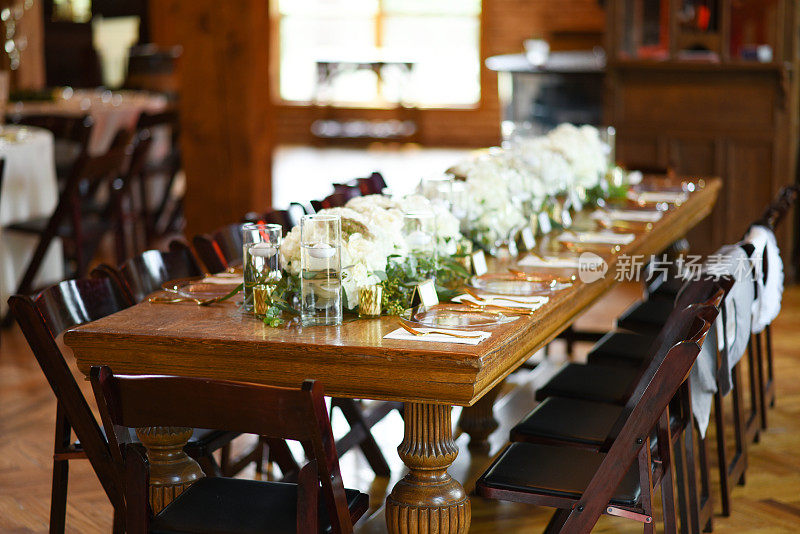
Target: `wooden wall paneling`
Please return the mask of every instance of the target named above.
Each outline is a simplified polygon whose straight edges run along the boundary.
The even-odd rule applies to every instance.
[[[618,129],[617,145],[616,150],[618,162],[627,167],[632,169],[643,164],[647,164],[651,166],[657,166],[666,165],[666,163],[661,155],[660,144],[658,136],[648,135],[632,135],[623,129]]]
[[[726,142],[726,153],[727,166],[725,179],[727,186],[721,198],[725,199],[728,208],[725,214],[725,238],[728,243],[740,239],[747,229],[749,223],[758,218],[777,192],[773,154],[774,146],[771,140],[731,139]]]
[[[722,171],[722,158],[724,142],[718,137],[700,133],[693,135],[682,135],[670,136],[667,141],[669,149],[668,163],[679,175],[700,176],[727,176]],[[703,223],[693,228],[687,236],[690,244],[692,253],[701,254],[709,254],[714,252],[716,248],[713,244],[721,242],[723,238],[721,230],[723,227],[722,220],[729,204],[726,200],[726,194],[722,193],[709,218]],[[728,186],[727,181],[723,187]]]
[[[272,112],[268,81],[269,27],[268,3],[261,0],[240,0],[236,2],[220,2],[212,0],[172,0],[163,5],[152,0],[153,29],[156,40],[183,45],[184,51],[180,61],[179,76],[181,85],[180,104],[182,127],[182,145],[187,183],[185,206],[188,234],[206,232],[225,224],[236,221],[248,210],[263,210],[271,204],[271,158],[273,141]]]
[[[797,140],[797,84],[793,79],[794,73],[781,64],[706,64],[671,62],[633,62],[611,63],[608,79],[606,117],[618,130],[618,153],[623,163],[673,167],[680,174],[721,176],[725,184],[725,191],[707,224],[695,229],[689,237],[695,252],[710,253],[724,243],[737,241],[746,229],[746,224],[755,219],[783,185],[792,182]],[[785,262],[791,257],[793,232],[790,224],[778,231],[779,244],[785,251]]]
[[[17,34],[26,36],[27,42],[27,48],[20,53],[20,67],[14,74],[12,89],[39,90],[45,88],[44,41],[44,25],[42,9],[42,2],[38,1],[33,4],[18,23]]]

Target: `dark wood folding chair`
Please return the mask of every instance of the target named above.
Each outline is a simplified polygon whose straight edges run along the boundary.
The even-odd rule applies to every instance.
[[[541,443],[567,443],[576,447],[596,448],[602,445],[622,410],[620,405],[592,400],[585,400],[576,394],[577,398],[549,396],[511,430],[511,441],[524,441]],[[694,421],[690,397],[686,395],[675,399],[672,413],[668,421],[673,440],[680,453],[674,458],[679,476],[682,524],[689,528],[688,521],[697,531],[701,524],[710,531],[713,515],[713,507],[710,496],[710,482],[706,442],[700,439],[698,454],[700,473],[700,488],[696,485],[693,436]],[[675,308],[657,337],[652,342],[644,336],[639,336],[640,352],[648,355],[637,361],[636,367],[644,365],[635,384],[636,389],[641,387],[641,382],[653,360],[663,357],[673,340],[689,327],[696,313],[694,309],[701,304],[697,301],[684,308]],[[706,305],[716,304],[716,300],[724,297],[730,285],[725,283]],[[623,361],[617,368],[623,370],[634,367]],[[593,369],[614,369],[609,366],[599,367]],[[636,394],[634,389],[627,401]],[[696,295],[703,295],[706,291],[699,291]],[[642,349],[642,344],[651,348]]]
[[[476,483],[476,492],[483,497],[548,506],[558,509],[547,528],[547,532],[589,533],[603,513],[620,516],[642,522],[645,533],[654,533],[652,505],[654,485],[662,483],[665,532],[677,532],[671,478],[667,473],[671,471],[669,405],[680,389],[686,387],[688,376],[707,333],[716,316],[721,295],[714,306],[694,306],[695,318],[691,328],[677,336],[678,344],[668,344],[676,338],[666,339],[659,356],[654,357],[616,421],[609,438],[599,450],[530,443],[513,443],[503,451]],[[654,467],[651,456],[650,436],[654,431],[658,433],[658,461]]]
[[[115,510],[114,532],[124,532],[124,500],[121,482],[116,476],[107,442],[55,339],[67,328],[95,320],[128,307],[133,303],[126,294],[106,278],[68,280],[48,288],[32,299],[26,296],[14,295],[9,300],[9,305],[57,399],[50,525],[50,533],[64,533],[69,461],[87,457]],[[210,454],[235,437],[234,433],[218,431],[199,431],[187,447],[187,453],[199,461],[209,475],[220,471]],[[72,441],[73,430],[78,441]]]
[[[120,222],[117,229],[117,237],[116,242],[118,259],[129,257],[147,248],[149,244],[148,223],[149,215],[145,173],[153,144],[152,132],[147,128],[136,132],[133,140],[127,167],[118,186],[117,201],[115,208]]]
[[[172,231],[177,232],[182,231],[183,209],[183,198],[173,196],[173,187],[182,168],[182,160],[180,148],[180,124],[178,112],[175,108],[158,113],[144,113],[140,115],[136,128],[138,134],[153,138],[157,129],[165,129],[169,131],[170,141],[170,149],[160,160],[153,160],[148,157],[144,166],[139,175],[140,196],[143,204],[147,242],[152,244],[155,239]],[[156,199],[154,207],[149,207],[147,203],[151,197]],[[161,178],[161,183],[156,183],[156,178]]]
[[[120,288],[132,302],[142,302],[151,294],[160,290],[165,282],[178,279],[201,276],[203,272],[197,260],[188,247],[174,241],[170,251],[149,250],[124,262],[117,269],[103,263],[93,271],[92,276],[108,278]],[[284,477],[291,479],[297,474],[299,468],[285,442],[259,438],[254,446],[237,458],[232,458],[230,441],[221,444],[221,460],[218,472],[224,476],[232,476],[238,473],[251,463],[255,463],[257,473],[262,473],[265,454],[265,450],[269,450],[270,456],[279,466]]]
[[[347,193],[339,191],[341,192],[335,192],[320,201],[312,200],[311,204],[315,211],[318,212],[323,209],[327,209],[344,206],[350,198],[355,198],[358,194]]]
[[[236,265],[242,265],[243,248],[242,224],[234,223],[222,227],[209,234],[200,234],[193,237],[192,244],[198,256],[210,273],[217,273],[222,272]]]
[[[380,172],[373,172],[369,177],[356,179],[358,187],[362,195],[367,196],[365,195],[379,194],[388,186]]]
[[[85,276],[89,263],[101,239],[118,221],[114,215],[117,191],[112,185],[121,174],[131,136],[129,132],[119,132],[108,151],[103,155],[95,157],[84,155],[76,164],[60,193],[57,205],[51,216],[9,225],[6,230],[38,235],[40,239],[17,289],[17,294],[30,294],[33,290],[33,284],[42,262],[54,239],[60,237],[64,243],[66,258],[75,262],[73,271],[77,277]],[[88,211],[85,202],[100,191],[107,185],[105,208]]]
[[[96,268],[93,274],[98,275],[102,273],[116,282],[126,293],[133,302],[141,302],[154,292],[161,290],[162,284],[171,280],[200,276],[204,273],[191,251],[187,249],[174,249],[166,252],[158,250],[148,250],[124,262],[116,269],[106,264],[102,264]]]
[[[307,380],[300,389],[281,388],[250,384],[163,376],[114,376],[108,367],[93,367],[91,371],[92,384],[120,477],[125,479],[125,496],[127,504],[126,525],[128,534],[208,532],[244,533],[257,532],[290,532],[313,533],[329,531],[340,534],[353,532],[353,525],[368,509],[368,495],[344,488],[321,385]],[[140,452],[126,443],[130,428],[149,426],[193,426],[225,427],[240,432],[256,433],[278,439],[298,440],[303,446],[310,461],[301,470],[297,484],[217,478],[205,478],[195,482],[158,513],[152,515],[148,502],[148,474],[145,461]]]
[[[768,424],[768,407],[774,406],[775,402],[774,371],[774,364],[772,350],[772,339],[770,325],[765,325],[764,330],[753,335],[754,361],[758,389],[759,409],[761,429],[766,429]],[[763,226],[774,232],[775,228],[786,216],[796,201],[799,193],[800,187],[794,185],[783,187],[776,197],[761,216],[753,225]],[[762,272],[766,280],[769,269],[767,254],[763,254]]]

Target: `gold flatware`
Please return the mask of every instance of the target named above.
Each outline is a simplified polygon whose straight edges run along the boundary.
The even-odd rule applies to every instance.
[[[605,229],[610,230],[618,229],[639,231],[640,230],[645,230],[649,231],[653,228],[653,224],[650,222],[626,221],[618,220],[613,220],[609,221],[602,219],[597,220],[598,225]]]
[[[223,297],[217,297],[209,299],[198,299],[187,297],[150,297],[147,302],[154,303],[163,303],[167,304],[171,303],[192,302],[200,306],[207,306],[216,302],[223,300]]]
[[[534,250],[532,249],[528,251],[526,252],[528,252],[535,257],[541,261],[547,263],[548,261],[546,258]]]
[[[621,249],[620,245],[615,245],[604,243],[579,243],[568,241],[560,241],[561,245],[569,251],[579,253],[587,251],[594,251],[608,247],[610,247],[609,251],[614,254],[618,253]]]
[[[473,335],[457,334],[445,331],[431,330],[424,332],[419,331],[410,326],[402,319],[398,317],[398,322],[403,329],[415,336],[422,336],[435,334],[449,336],[462,339],[476,339],[480,338],[484,335],[482,334]]]
[[[475,299],[479,301],[489,302],[491,300],[500,300],[531,306],[537,304],[529,301],[525,301],[499,296],[494,296],[490,299],[484,298],[468,287],[464,287],[465,292]],[[514,310],[516,308],[510,307]]]
[[[185,297],[181,296],[175,297],[155,296],[148,299],[148,302],[153,303],[168,303],[193,302],[200,306],[207,306],[215,303],[224,301],[239,293],[243,288],[243,284],[239,284],[230,292],[224,295],[207,299],[198,299],[190,297]]]
[[[545,276],[547,277],[537,276],[533,276],[526,272],[512,268],[508,268],[508,271],[516,277],[527,282],[545,282],[550,284],[565,283],[572,283],[576,278],[574,275],[569,277]]]
[[[501,312],[504,314],[533,315],[533,310],[529,308],[513,307],[491,304],[482,304],[469,301],[462,301],[460,304],[467,306],[476,310],[491,312],[488,308]]]
[[[441,308],[437,308],[437,310],[442,311],[454,312],[463,313],[474,313],[477,309],[487,314],[496,315],[502,315],[505,313],[498,311],[494,311],[483,309],[483,307],[479,305],[472,305],[469,303],[454,303],[466,306],[468,308],[453,308],[447,307]]]

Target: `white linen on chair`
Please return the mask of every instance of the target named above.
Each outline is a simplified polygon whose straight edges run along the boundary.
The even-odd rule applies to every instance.
[[[6,126],[4,131],[23,132],[17,142],[0,141],[0,156],[6,160],[2,188],[0,192],[0,315],[5,315],[8,297],[15,292],[39,238],[34,236],[3,229],[7,225],[51,215],[58,200],[58,187],[55,171],[53,137],[49,131],[36,128]],[[61,240],[56,238],[50,247],[36,279],[36,286],[61,280],[64,272]]]
[[[753,310],[752,333],[759,333],[777,317],[780,311],[784,280],[783,265],[779,250],[774,233],[767,227],[760,225],[754,225],[749,230],[743,241],[752,244],[755,249],[751,257],[756,278],[757,286],[757,292]],[[765,256],[768,270],[764,273],[764,260]]]
[[[746,350],[750,335],[750,326],[752,322],[752,309],[755,298],[752,270],[740,267],[749,263],[748,256],[739,245],[726,245],[710,256],[708,261],[704,266],[704,274],[711,276],[730,275],[735,281],[724,302],[721,312],[706,339],[690,376],[693,412],[702,436],[704,436],[709,422],[713,395],[719,390],[724,396],[732,390],[731,371],[741,358]],[[719,372],[717,372],[717,350],[720,354]]]

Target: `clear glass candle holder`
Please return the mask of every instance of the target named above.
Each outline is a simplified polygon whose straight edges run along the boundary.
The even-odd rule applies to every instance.
[[[434,204],[444,205],[447,209],[451,209],[452,199],[452,190],[454,179],[448,175],[442,175],[440,176],[426,177],[421,179],[419,186],[419,193]]]
[[[403,220],[403,233],[409,257],[416,261],[417,279],[422,280],[434,278],[436,269],[436,248],[437,244],[435,214],[431,211],[412,211],[404,213]]]
[[[342,320],[341,250],[341,220],[339,216],[314,214],[304,216],[301,220],[301,320],[303,325],[330,325],[341,324]]]
[[[266,313],[273,292],[277,284],[282,278],[279,252],[282,239],[282,228],[279,224],[247,223],[242,226],[243,240],[244,299],[244,308],[259,315]]]

